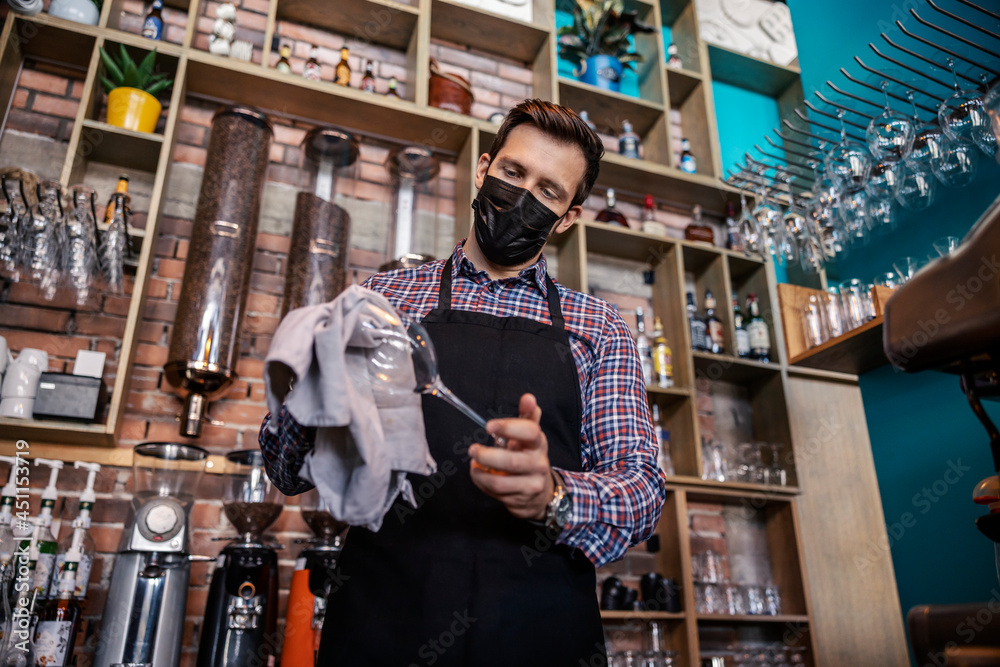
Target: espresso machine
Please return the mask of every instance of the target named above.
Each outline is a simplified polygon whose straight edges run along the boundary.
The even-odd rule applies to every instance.
[[[134,491],[107,597],[94,662],[95,667],[112,667],[118,665],[154,667],[175,667],[179,664],[192,556],[188,554],[189,514],[209,452],[196,446],[163,442],[150,442],[135,446],[133,462]]]
[[[335,519],[315,488],[300,496],[300,506],[303,519],[315,536],[300,542],[307,545],[298,556],[290,587],[285,624],[285,630],[280,667],[314,667],[316,651],[319,645],[326,608],[327,598],[337,580],[336,565],[341,552],[343,536],[347,528],[346,524]]]
[[[277,647],[278,560],[274,545],[264,544],[263,533],[280,515],[282,508],[277,490],[266,475],[260,450],[238,450],[226,454],[226,465],[223,482],[223,506],[226,515],[240,536],[225,546],[220,554],[212,579],[200,638],[197,667],[244,667],[248,665],[269,665],[272,661]]]

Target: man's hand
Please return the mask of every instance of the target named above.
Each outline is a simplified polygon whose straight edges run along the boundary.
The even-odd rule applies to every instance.
[[[546,508],[554,493],[554,483],[547,453],[547,440],[539,425],[541,411],[533,394],[527,393],[521,397],[519,404],[519,418],[490,420],[487,424],[487,433],[507,438],[507,449],[474,444],[469,448],[471,477],[476,486],[489,495],[503,502],[513,515],[523,519],[544,520]]]

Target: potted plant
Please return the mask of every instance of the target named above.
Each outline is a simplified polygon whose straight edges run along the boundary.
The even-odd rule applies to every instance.
[[[101,75],[101,81],[108,94],[108,105],[107,122],[111,125],[141,132],[154,132],[162,107],[156,96],[170,87],[174,81],[164,73],[153,73],[155,62],[156,50],[149,52],[138,66],[121,44],[119,57],[115,60],[101,46],[100,55],[107,76]]]
[[[636,10],[625,11],[622,0],[575,0],[573,12],[574,23],[558,30],[560,55],[576,67],[575,74],[583,82],[613,91],[618,91],[621,74],[626,69],[634,71],[633,63],[644,61],[642,55],[631,50],[630,36],[637,33],[650,33],[654,31],[653,26],[639,22]]]

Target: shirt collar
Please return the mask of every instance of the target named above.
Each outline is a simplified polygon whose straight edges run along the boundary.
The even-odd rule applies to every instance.
[[[487,283],[491,280],[487,272],[477,269],[465,253],[464,248],[465,238],[458,243],[452,256],[453,264],[452,275],[453,279],[459,275],[463,275],[481,283]],[[535,286],[540,291],[542,296],[547,298],[547,285],[546,281],[547,269],[547,262],[543,252],[537,262],[521,270],[516,278],[507,280],[522,280]]]

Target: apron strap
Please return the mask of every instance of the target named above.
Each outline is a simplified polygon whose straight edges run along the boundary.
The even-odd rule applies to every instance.
[[[565,321],[561,311],[561,307],[557,288],[550,276],[546,272],[547,298],[550,317],[552,321],[552,326],[560,330],[565,328]],[[439,297],[437,309],[442,310],[451,310],[452,275],[453,257],[449,256],[443,268],[439,286]]]

